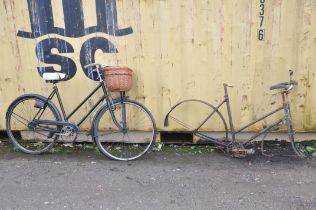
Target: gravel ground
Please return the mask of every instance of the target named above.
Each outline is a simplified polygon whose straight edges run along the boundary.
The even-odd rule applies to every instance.
[[[163,147],[161,151],[156,151],[146,155],[142,159],[131,162],[122,162],[112,161],[103,156],[91,145],[72,148],[56,148],[53,153],[39,156],[26,155],[13,151],[12,145],[1,142],[0,147],[0,209],[125,209],[264,209],[316,209],[316,160],[312,159],[303,160],[281,157],[268,158],[259,155],[243,159],[234,159],[207,147],[173,146]]]

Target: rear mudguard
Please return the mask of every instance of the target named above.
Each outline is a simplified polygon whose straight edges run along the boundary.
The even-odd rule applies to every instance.
[[[11,108],[12,105],[16,103],[16,101],[20,100],[22,98],[33,96],[40,98],[40,99],[45,101],[53,108],[57,115],[58,120],[61,121],[62,121],[62,118],[60,113],[58,109],[52,101],[45,97],[41,95],[37,94],[25,94],[23,95],[22,95],[15,99],[10,105],[7,110],[6,115],[6,119],[8,119],[8,112]]]

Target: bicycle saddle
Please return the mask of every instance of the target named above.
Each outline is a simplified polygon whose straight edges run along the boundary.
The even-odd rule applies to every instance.
[[[287,82],[279,83],[270,87],[270,90],[281,89],[287,89],[291,86],[289,85],[297,85],[297,81],[293,80],[289,81],[291,82]]]
[[[270,87],[270,90],[281,89],[287,89],[289,87],[290,83],[286,82],[282,82],[284,83],[279,83]]]
[[[64,73],[52,72],[54,73],[44,73],[42,76],[42,78],[46,81],[60,81],[66,79],[66,74]]]

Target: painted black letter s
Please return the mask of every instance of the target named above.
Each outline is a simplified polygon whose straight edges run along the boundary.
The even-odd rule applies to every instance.
[[[45,72],[59,72],[67,74],[67,80],[73,78],[76,73],[76,66],[75,62],[71,59],[63,56],[52,53],[51,50],[55,48],[57,49],[59,53],[73,53],[74,49],[71,44],[70,45],[67,41],[56,38],[49,38],[51,39],[46,39],[39,42],[36,46],[36,55],[39,60],[40,61],[46,64],[56,64],[61,66],[61,70],[60,71],[56,71],[53,66],[43,67],[37,67],[38,71],[41,77]]]

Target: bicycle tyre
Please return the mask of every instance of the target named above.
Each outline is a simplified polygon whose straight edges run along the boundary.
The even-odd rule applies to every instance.
[[[153,117],[149,110],[140,103],[125,98],[122,100],[115,100],[112,107],[115,117],[122,127],[122,107],[125,107],[127,130],[125,131],[119,130],[117,126],[113,122],[111,118],[109,109],[106,105],[100,108],[93,121],[92,130],[92,137],[101,153],[113,160],[127,161],[134,160],[139,158],[149,151],[150,151],[155,141],[156,135],[156,125]]]
[[[36,113],[41,113],[37,119],[44,120],[52,120],[61,121],[62,119],[58,110],[53,103],[43,96],[35,94],[27,94],[19,97],[12,102],[7,111],[6,116],[6,131],[10,140],[17,149],[22,152],[28,154],[40,154],[48,152],[54,145],[58,139],[57,135],[52,134],[52,132],[47,131],[48,126],[45,131],[43,126],[42,130],[32,126],[30,123],[32,119],[36,116]],[[39,108],[35,107],[35,103],[42,103],[43,108]],[[51,129],[57,128],[59,126],[48,127]]]

